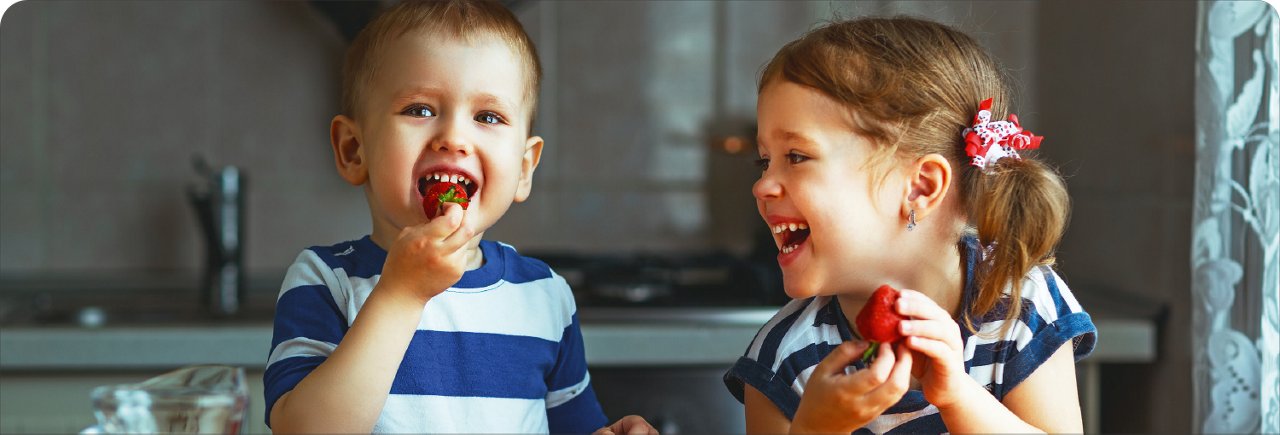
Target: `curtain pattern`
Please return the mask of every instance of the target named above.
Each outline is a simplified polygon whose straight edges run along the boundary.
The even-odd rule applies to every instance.
[[[1196,78],[1196,158],[1192,258],[1192,330],[1195,429],[1208,433],[1280,433],[1280,380],[1276,363],[1280,354],[1280,299],[1280,259],[1276,256],[1280,245],[1280,120],[1277,72],[1277,14],[1266,2],[1211,1],[1199,3]]]

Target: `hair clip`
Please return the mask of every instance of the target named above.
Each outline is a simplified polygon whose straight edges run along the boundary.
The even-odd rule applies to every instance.
[[[972,158],[971,164],[985,170],[994,166],[999,159],[1007,157],[1020,158],[1016,150],[1037,149],[1044,136],[1037,136],[1030,132],[1022,130],[1016,115],[1009,114],[1006,121],[991,121],[992,97],[981,102],[978,113],[975,115],[972,127],[965,129],[962,134],[965,140],[965,150],[967,155]]]

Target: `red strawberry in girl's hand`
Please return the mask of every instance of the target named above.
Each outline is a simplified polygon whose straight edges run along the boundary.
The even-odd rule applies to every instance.
[[[452,202],[460,204],[463,209],[467,209],[469,202],[468,196],[464,187],[458,183],[448,182],[438,182],[431,185],[426,191],[423,196],[422,207],[429,220],[443,214],[444,204],[448,202]]]
[[[899,332],[899,324],[904,318],[896,312],[896,304],[899,297],[899,291],[888,285],[881,285],[871,296],[856,317],[855,324],[862,337],[872,343],[863,355],[863,360],[867,361],[874,355],[879,343],[894,343],[903,337]]]

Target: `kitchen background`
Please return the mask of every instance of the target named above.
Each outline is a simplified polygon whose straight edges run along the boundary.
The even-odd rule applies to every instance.
[[[691,258],[736,272],[754,272],[752,292],[719,285],[694,296],[678,284],[638,293],[598,294],[604,284],[581,287],[584,305],[664,307],[695,299],[700,305],[775,306],[782,297],[755,248],[764,231],[748,189],[755,176],[753,145],[735,154],[727,137],[753,137],[755,82],[760,68],[779,47],[825,19],[871,14],[913,14],[951,23],[979,38],[1011,72],[1017,87],[1017,113],[1030,129],[1047,137],[1042,156],[1062,169],[1073,198],[1073,215],[1059,254],[1060,270],[1085,304],[1155,328],[1150,358],[1108,360],[1092,373],[1097,412],[1089,427],[1110,432],[1182,432],[1191,427],[1190,276],[1189,265],[1194,134],[1195,2],[771,2],[507,1],[537,43],[546,70],[536,130],[548,143],[530,202],[516,205],[487,236],[560,262],[568,272],[595,259],[610,259],[609,267],[585,268],[584,276],[623,275],[633,281],[678,273],[661,269]],[[306,2],[215,2],[50,1],[15,3],[0,21],[0,295],[94,291],[104,298],[131,299],[133,288],[165,293],[181,303],[197,304],[206,242],[187,192],[204,182],[191,162],[198,154],[215,167],[234,165],[245,174],[244,261],[250,300],[271,298],[285,268],[301,248],[360,237],[370,226],[362,192],[336,177],[327,137],[328,122],[338,109],[339,67],[346,44],[342,30],[368,8]],[[6,354],[10,364],[0,364],[0,432],[75,430],[92,422],[87,388],[100,383],[136,381],[159,372],[160,362],[116,370],[88,364],[46,365]],[[671,385],[706,385],[710,399],[686,405],[741,425],[741,412],[714,379],[729,362],[679,366],[617,358],[596,377],[603,398],[664,375]],[[20,332],[42,331],[39,318],[4,322],[2,335],[16,342]],[[23,311],[27,299],[15,298],[8,311]],[[265,361],[266,347],[249,351]],[[727,346],[740,353],[746,340]]]

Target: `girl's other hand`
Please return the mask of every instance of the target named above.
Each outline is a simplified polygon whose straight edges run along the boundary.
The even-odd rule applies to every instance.
[[[845,369],[862,355],[869,343],[858,341],[842,343],[817,365],[807,384],[791,426],[791,433],[849,433],[865,425],[899,401],[908,388],[912,366],[912,355],[902,346],[880,346],[874,362],[865,369],[846,374]]]
[[[926,399],[940,409],[948,408],[958,400],[961,382],[973,382],[964,369],[964,357],[959,325],[948,312],[927,296],[917,291],[903,289],[897,303],[897,312],[910,319],[900,322],[899,329],[904,338],[900,344],[918,354],[919,358],[912,370],[913,376],[918,379]]]
[[[458,282],[467,267],[468,251],[464,248],[475,232],[462,225],[464,210],[457,203],[446,203],[444,214],[433,219],[426,223],[402,229],[388,252],[378,287],[407,293],[425,304],[430,298],[442,292]]]
[[[627,415],[610,426],[598,429],[593,435],[657,435],[660,433],[642,417],[637,415]]]

